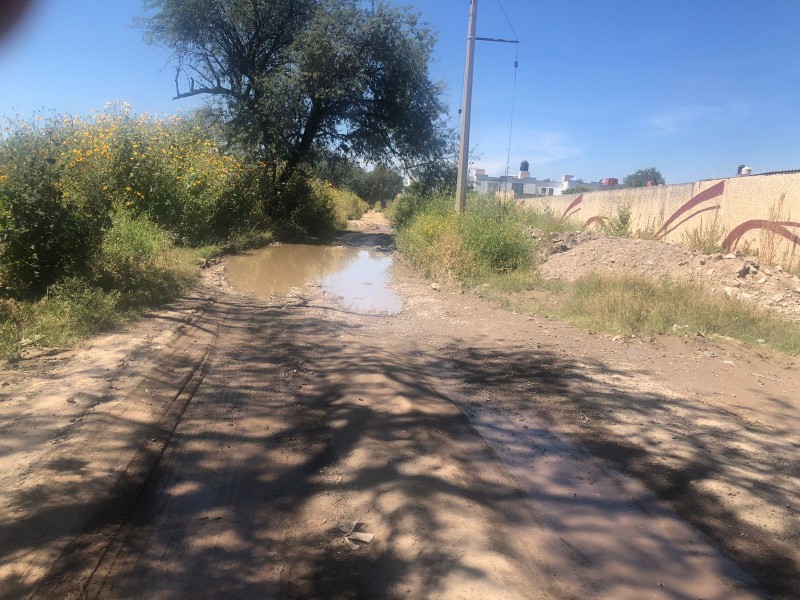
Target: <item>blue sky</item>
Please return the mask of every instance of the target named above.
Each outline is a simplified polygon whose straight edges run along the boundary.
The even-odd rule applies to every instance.
[[[523,158],[531,162],[534,176],[558,178],[567,173],[589,180],[623,176],[637,169],[656,166],[670,183],[733,175],[741,162],[752,166],[755,172],[800,168],[800,2],[793,0],[740,1],[680,0],[647,3],[640,0],[501,0],[521,41],[511,161],[512,173]],[[0,115],[18,111],[25,117],[39,109],[85,114],[109,100],[127,101],[138,111],[171,113],[192,108],[192,101],[172,102],[174,73],[166,50],[146,46],[132,20],[141,13],[141,0],[34,0],[34,6],[13,34],[0,43]],[[479,42],[476,61],[472,145],[478,164],[496,175],[505,172],[512,97],[514,46]],[[432,75],[446,84],[454,124],[460,102],[469,0],[391,0],[393,5],[413,4],[439,36]],[[497,0],[479,0],[479,36],[513,37]]]

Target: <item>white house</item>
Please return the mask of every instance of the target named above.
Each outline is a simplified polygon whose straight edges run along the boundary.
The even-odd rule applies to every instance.
[[[485,169],[475,169],[472,181],[473,187],[477,192],[485,194],[495,194],[520,198],[560,195],[570,188],[576,186],[589,187],[595,190],[603,190],[619,188],[618,179],[608,178],[597,182],[589,183],[575,180],[573,175],[564,175],[561,181],[546,179],[540,180],[531,176],[528,161],[522,161],[518,176],[506,176],[492,177],[487,175]]]

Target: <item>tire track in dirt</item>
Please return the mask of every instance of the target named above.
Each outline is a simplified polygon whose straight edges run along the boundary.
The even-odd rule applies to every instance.
[[[219,345],[205,380],[133,514],[123,543],[107,556],[86,589],[90,598],[168,598],[180,595],[203,598],[224,594],[244,598],[483,597],[530,598],[551,597],[556,589],[575,586],[542,571],[517,532],[507,527],[503,517],[514,506],[519,531],[539,527],[521,508],[519,493],[508,485],[481,439],[474,434],[461,413],[418,378],[410,357],[387,346],[381,319],[346,314],[312,287],[301,296],[264,305],[240,299],[222,328]],[[341,517],[359,519],[376,540],[356,553],[347,547],[335,524]]]
[[[208,358],[216,342],[219,321],[225,318],[216,314],[215,301],[209,300],[177,330],[169,342],[163,358],[154,370],[150,371],[125,401],[134,404],[152,402],[166,406],[159,419],[147,427],[142,444],[108,491],[91,503],[87,512],[92,515],[80,533],[69,542],[31,594],[30,598],[54,598],[83,597],[87,594],[83,583],[89,580],[108,551],[118,541],[142,488],[161,459],[186,409],[204,378]]]
[[[612,358],[616,345],[557,323],[541,324],[457,294],[435,293],[412,277],[401,284],[408,306],[397,318],[353,315],[313,285],[282,297],[258,302],[219,286],[214,307],[173,338],[166,353],[175,364],[163,363],[136,386],[140,403],[166,407],[158,414],[169,422],[154,427],[155,417],[125,431],[140,445],[142,475],[113,492],[125,498],[99,509],[89,526],[57,560],[37,589],[39,598],[221,597],[260,598],[404,598],[408,597],[597,598],[746,598],[759,592],[743,589],[716,551],[685,528],[646,532],[631,541],[614,520],[630,524],[654,514],[653,525],[674,518],[637,483],[623,480],[574,444],[582,442],[604,457],[603,448],[624,448],[632,457],[674,461],[676,469],[714,447],[709,436],[716,431],[745,431],[745,444],[758,446],[762,438],[731,420],[750,405],[723,412],[708,398],[711,421],[681,395],[662,388],[640,369]],[[341,518],[359,520],[375,540],[354,552],[335,525]],[[658,471],[659,462],[639,461],[630,473],[646,481],[642,468]],[[758,419],[773,420],[780,402],[777,394]],[[383,230],[374,223],[364,241],[371,244]],[[672,559],[669,544],[685,544]],[[628,348],[629,361],[646,352]],[[359,243],[359,234],[348,234],[349,243]],[[691,481],[683,489],[697,497]],[[703,449],[689,438],[701,435]]]

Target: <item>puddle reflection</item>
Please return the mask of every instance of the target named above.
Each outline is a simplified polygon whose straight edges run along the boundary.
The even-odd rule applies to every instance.
[[[402,301],[390,286],[394,260],[390,257],[359,248],[303,245],[283,245],[263,249],[229,258],[227,262],[227,277],[231,285],[238,290],[264,297],[285,295],[294,287],[301,287],[310,282],[320,283],[326,291],[340,298],[342,305],[350,310],[364,314],[398,314],[402,308]]]

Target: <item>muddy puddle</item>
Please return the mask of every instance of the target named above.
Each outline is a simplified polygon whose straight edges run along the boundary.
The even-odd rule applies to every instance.
[[[320,246],[296,244],[288,244],[254,251],[228,259],[226,274],[231,285],[238,290],[264,298],[285,295],[293,288],[301,288],[308,283],[318,283],[326,291],[337,298],[346,309],[363,314],[398,314],[402,308],[402,300],[390,286],[394,268],[392,256],[361,248],[334,246]]]

